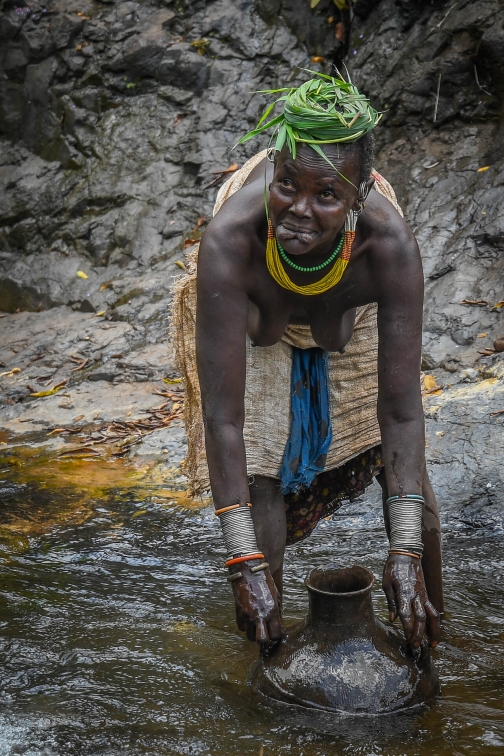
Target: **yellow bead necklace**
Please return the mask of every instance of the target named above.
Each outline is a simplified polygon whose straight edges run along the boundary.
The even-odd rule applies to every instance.
[[[341,253],[328,273],[318,281],[304,286],[299,286],[292,282],[282,264],[271,220],[268,218],[268,233],[266,249],[266,260],[268,271],[277,283],[285,289],[304,295],[317,295],[325,292],[339,283],[345,271],[351,256],[352,246],[355,236],[355,229],[358,212],[350,211],[347,216],[345,223],[343,247]]]

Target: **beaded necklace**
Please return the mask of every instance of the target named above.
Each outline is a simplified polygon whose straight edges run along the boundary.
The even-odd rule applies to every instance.
[[[335,259],[340,252],[344,241],[344,237],[342,237],[337,247],[327,260],[323,263],[317,266],[309,267],[303,267],[296,264],[289,259],[283,248],[277,240],[276,242],[281,257],[287,264],[296,270],[303,272],[314,272],[323,269]]]
[[[331,262],[336,256],[337,258],[333,266],[325,276],[318,281],[304,286],[299,286],[292,282],[282,264],[279,251],[279,246],[274,233],[272,222],[268,219],[268,233],[266,249],[266,260],[268,271],[277,283],[285,289],[304,295],[317,295],[325,292],[339,283],[345,271],[351,256],[352,245],[355,237],[356,223],[359,213],[351,210],[348,214],[345,222],[344,235],[337,249],[323,265],[310,268],[304,268],[295,265],[287,258],[282,248],[283,258],[290,265],[299,271],[310,272],[321,269]],[[341,248],[341,255],[338,254]]]

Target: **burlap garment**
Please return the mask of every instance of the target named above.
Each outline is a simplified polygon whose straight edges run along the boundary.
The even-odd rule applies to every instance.
[[[377,369],[378,336],[376,303],[357,308],[354,332],[343,354],[330,353],[329,360],[332,441],[324,469],[329,470],[340,466],[357,455],[379,444],[381,439],[376,410],[378,388]],[[271,347],[252,347],[247,337],[247,349],[244,438],[249,476],[256,474],[277,478],[290,428],[291,347],[309,348],[315,346],[309,326],[289,326],[279,343]],[[184,378],[186,393],[184,413],[188,442],[188,450],[184,470],[190,481],[190,495],[197,496],[210,489],[206,457],[200,391],[196,365],[195,334],[197,255],[197,246],[188,253],[186,274],[176,281],[174,289],[171,330],[176,362]],[[214,216],[228,197],[240,189],[251,171],[267,154],[263,151],[252,158],[221,187],[214,208]],[[380,174],[373,172],[376,190],[386,197],[402,215],[392,187]]]

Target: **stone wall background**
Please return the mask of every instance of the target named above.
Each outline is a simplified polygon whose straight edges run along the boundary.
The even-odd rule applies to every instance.
[[[98,415],[106,419],[125,411],[126,384],[136,384],[139,396],[173,371],[167,348],[166,320],[172,283],[190,241],[200,236],[216,195],[215,173],[242,161],[264,145],[258,140],[231,151],[232,144],[256,122],[265,100],[248,92],[302,79],[301,67],[327,71],[343,57],[354,80],[386,114],[378,136],[377,168],[392,182],[422,250],[427,280],[423,368],[444,388],[426,397],[429,467],[446,516],[474,525],[502,525],[504,415],[490,415],[504,408],[502,354],[479,354],[504,334],[503,301],[504,195],[504,2],[500,0],[431,0],[357,0],[350,33],[344,38],[350,15],[326,0],[311,11],[308,1],[254,0],[148,0],[133,2],[106,0],[3,0],[0,6],[0,310],[7,314],[0,320],[0,371],[21,370],[0,378],[1,401],[0,422],[12,444],[45,433],[56,423],[91,423]],[[66,378],[70,398],[30,399],[31,388]],[[81,371],[72,374],[76,356],[89,361]]]

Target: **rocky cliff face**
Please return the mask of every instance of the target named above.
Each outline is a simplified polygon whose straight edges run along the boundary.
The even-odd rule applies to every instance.
[[[504,408],[501,354],[483,354],[504,331],[502,301],[504,142],[504,3],[500,0],[447,2],[410,0],[358,0],[351,26],[349,13],[324,0],[312,11],[307,0],[241,0],[167,0],[135,2],[86,0],[4,0],[0,21],[0,126],[3,137],[0,159],[0,309],[9,314],[2,318],[2,371],[18,366],[21,372],[1,377],[4,404],[2,426],[18,437],[20,420],[28,419],[23,432],[34,432],[82,416],[82,424],[92,420],[103,386],[121,396],[126,383],[136,382],[138,389],[173,373],[165,354],[166,318],[172,281],[185,250],[202,233],[223,171],[260,147],[250,142],[231,153],[232,144],[256,121],[264,100],[248,92],[299,78],[301,67],[328,69],[344,56],[353,79],[385,112],[376,166],[394,184],[407,219],[417,235],[425,262],[426,288],[424,367],[444,389],[427,397],[430,466],[446,509],[473,523],[499,521],[498,501],[504,492],[504,475],[499,467],[503,416],[488,414]],[[73,399],[63,403],[59,398],[29,399],[30,389],[66,378]],[[80,371],[71,373],[80,358],[88,361]],[[108,336],[119,327],[121,343]]]
[[[262,97],[251,98],[248,92],[292,78],[298,67],[310,66],[310,55],[335,48],[340,45],[320,8],[315,15],[305,2],[278,19],[279,2],[231,2],[103,2],[53,0],[22,4],[4,3],[0,32],[2,42],[1,121],[5,141],[2,152],[2,278],[0,293],[4,310],[47,308],[64,304],[90,312],[109,307],[121,318],[137,314],[154,287],[159,291],[159,309],[165,307],[173,265],[165,262],[182,251],[184,238],[194,237],[198,217],[210,215],[216,188],[207,188],[217,172],[252,153],[256,144],[231,154],[231,147],[261,112]],[[89,277],[84,284],[74,274],[82,267]],[[110,278],[113,282],[104,294],[99,287]],[[333,23],[339,12],[333,7]]]

